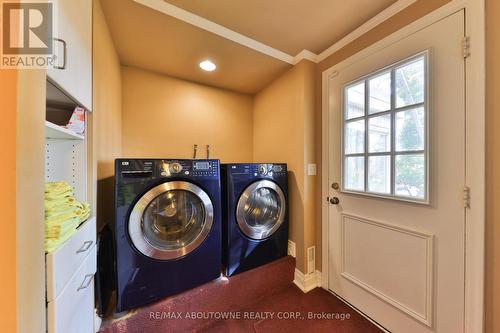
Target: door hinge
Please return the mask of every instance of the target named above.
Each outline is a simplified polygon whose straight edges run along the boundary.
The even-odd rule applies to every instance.
[[[470,208],[470,188],[468,186],[464,186],[463,191],[463,204],[464,208]]]
[[[468,36],[464,36],[462,40],[462,53],[464,58],[468,58],[470,55],[470,37]]]

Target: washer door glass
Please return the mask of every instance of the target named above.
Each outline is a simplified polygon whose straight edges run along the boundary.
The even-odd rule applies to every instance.
[[[203,228],[205,221],[204,207],[202,201],[192,193],[184,190],[171,190],[160,195],[150,202],[145,211],[143,217],[142,225],[146,240],[152,245],[158,248],[166,250],[175,250],[184,247],[195,239]]]
[[[207,194],[196,185],[186,182],[176,181],[162,184],[148,191],[135,205],[129,221],[129,233],[133,243],[138,250],[147,256],[158,259],[174,259],[185,255],[197,248],[204,240],[210,231],[213,220],[213,206]]]
[[[264,239],[272,235],[280,226],[283,222],[285,217],[286,207],[285,197],[283,192],[276,183],[267,180],[263,180],[254,183],[247,187],[240,197],[237,207],[237,222],[242,232],[247,236],[254,239]]]

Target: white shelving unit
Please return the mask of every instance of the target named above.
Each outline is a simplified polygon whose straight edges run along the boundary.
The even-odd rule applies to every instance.
[[[84,140],[85,138],[84,136],[76,133],[68,129],[50,122],[46,120],[45,125],[45,129],[46,139],[50,139],[73,140]]]
[[[81,332],[89,333],[94,331],[94,275],[96,271],[96,219],[94,213],[90,218],[79,226],[76,232],[67,240],[51,253],[46,254],[47,316],[47,332],[52,333]],[[76,107],[83,106],[48,80],[47,85],[47,97],[45,131],[45,181],[50,182],[65,181],[73,187],[75,196],[78,201],[88,201],[88,172],[87,168],[88,150],[88,143],[87,130],[82,136],[65,127]]]
[[[51,81],[47,81],[47,112],[45,126],[46,147],[45,180],[49,182],[65,181],[71,185],[75,192],[75,197],[80,201],[87,201],[87,142],[85,134],[78,134],[71,130],[64,127],[71,117],[74,110],[79,104],[54,85]]]

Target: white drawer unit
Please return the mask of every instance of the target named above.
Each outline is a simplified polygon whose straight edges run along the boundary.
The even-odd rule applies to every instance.
[[[96,243],[96,218],[92,217],[82,225],[74,235],[55,251],[46,255],[47,289],[47,302],[50,302],[58,297],[63,291],[70,280],[78,269],[89,255],[94,257],[95,262],[96,252],[92,253]]]
[[[94,275],[96,272],[96,247],[94,244],[89,250],[90,253],[69,281],[60,294],[53,300],[47,304],[48,328],[49,333],[94,333]]]

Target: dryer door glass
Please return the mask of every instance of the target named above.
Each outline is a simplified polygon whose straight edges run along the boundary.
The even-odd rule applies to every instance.
[[[162,184],[152,189],[142,196],[134,207],[129,220],[129,233],[133,243],[138,250],[147,256],[158,259],[173,259],[181,257],[196,249],[204,240],[210,231],[213,220],[213,206],[208,196],[200,187],[187,182],[175,181]]]
[[[254,239],[264,239],[272,235],[280,226],[284,221],[286,209],[286,205],[284,193],[276,183],[267,180],[263,180],[254,183],[247,187],[240,197],[237,208],[237,222],[242,232],[247,236]]]

